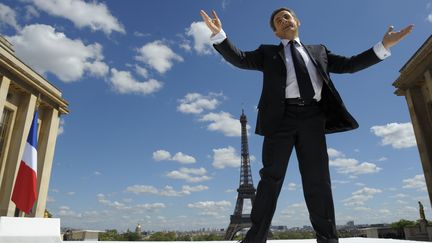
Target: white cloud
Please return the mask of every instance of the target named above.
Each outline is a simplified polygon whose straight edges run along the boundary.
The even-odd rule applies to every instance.
[[[35,7],[31,5],[29,5],[25,6],[26,13],[25,18],[25,19],[29,21],[30,20],[35,17],[39,17],[40,15],[36,8]]]
[[[419,191],[427,191],[426,183],[425,182],[425,178],[423,174],[420,174],[413,177],[414,178],[404,179],[403,182],[404,184],[403,188],[415,189]]]
[[[157,161],[165,160],[169,160],[171,158],[171,154],[167,151],[163,150],[158,150],[154,152],[153,153],[153,159]]]
[[[241,162],[241,158],[240,156],[236,154],[236,152],[235,148],[229,146],[226,148],[213,149],[213,162],[212,164],[215,168],[222,169],[226,167],[236,167],[234,168],[240,167]]]
[[[52,26],[39,24],[25,26],[17,35],[8,38],[14,46],[15,53],[38,72],[43,73],[50,72],[54,74],[61,80],[65,82],[71,82],[79,80],[86,72],[93,75],[101,77],[107,74],[109,69],[107,65],[103,62],[102,46],[97,43],[86,45],[79,39],[71,40],[64,33],[56,32]]]
[[[371,127],[371,131],[377,136],[382,138],[381,143],[383,145],[391,145],[392,147],[397,149],[413,147],[416,146],[416,142],[413,128],[412,123],[408,122],[409,123],[391,123],[386,125],[380,126],[375,126]]]
[[[132,76],[130,72],[126,71],[118,71],[114,68],[111,69],[111,75],[110,82],[114,90],[122,94],[126,94],[131,93],[146,95],[159,91],[163,87],[163,83],[159,81],[154,79],[150,79],[146,81],[142,82],[135,80]]]
[[[382,191],[383,190],[372,188],[365,187],[361,189],[352,193],[352,196],[348,198],[343,200],[345,206],[362,206],[366,203],[365,202],[373,198],[375,194],[381,193]]]
[[[337,150],[332,148],[328,148],[327,151],[328,155],[330,158],[339,157],[345,157],[345,155],[341,152]]]
[[[163,44],[162,41],[157,40],[153,42],[146,44],[137,50],[138,54],[135,58],[140,61],[148,65],[156,70],[162,74],[172,68],[174,60],[175,61],[183,62],[183,58],[170,49],[167,45]]]
[[[159,209],[166,208],[166,207],[164,203],[147,203],[145,204],[140,204],[136,205],[137,208],[152,211]]]
[[[184,185],[180,191],[176,191],[173,186],[166,186],[162,189],[158,189],[153,186],[145,185],[135,185],[127,187],[125,191],[133,193],[137,195],[148,194],[154,194],[162,196],[175,197],[185,196],[188,195],[192,194],[193,192],[197,192],[206,190],[210,189],[208,187],[203,185],[193,186]]]
[[[296,190],[297,186],[296,184],[291,182],[291,183],[288,184],[288,190],[292,191]]]
[[[381,168],[377,167],[374,163],[364,162],[360,164],[356,159],[351,158],[347,158],[344,156],[346,155],[341,152],[337,150],[329,147],[327,151],[330,158],[331,158],[329,161],[329,165],[335,167],[338,173],[347,174],[355,174],[351,176],[360,174],[364,174],[380,172]]]
[[[193,38],[194,42],[194,46],[193,47],[195,51],[199,54],[210,54],[214,52],[212,45],[212,43],[210,40],[211,32],[204,22],[193,22],[190,26],[190,27],[186,29],[186,35]]]
[[[82,217],[82,214],[77,213],[70,209],[70,207],[66,206],[60,206],[58,211],[57,214],[57,215],[62,216],[74,217],[78,217],[78,218]]]
[[[205,168],[202,167],[198,169],[188,168],[180,168],[180,170],[175,170],[168,173],[167,172],[167,177],[171,178],[172,179],[176,179],[185,180],[189,182],[194,183],[210,180],[212,178],[206,175],[207,172]]]
[[[189,195],[193,192],[197,192],[201,191],[208,190],[208,187],[206,186],[200,185],[193,187],[185,185],[186,186],[183,186],[181,191],[175,191],[173,187],[169,186],[166,186],[160,193],[160,195],[165,196],[177,197],[182,196]]]
[[[382,169],[375,164],[367,162],[359,163],[356,159],[348,158],[337,158],[329,161],[330,165],[331,166],[336,167],[337,172],[343,174],[349,174],[351,173],[356,175],[361,174],[377,173]]]
[[[138,195],[141,194],[158,194],[159,191],[154,186],[144,185],[135,185],[127,187],[125,191],[128,192],[130,192]]]
[[[60,119],[59,126],[57,134],[58,136],[64,133],[64,126],[65,122],[64,119]]]
[[[116,31],[121,33],[125,33],[125,29],[117,19],[110,12],[107,6],[103,3],[99,3],[95,1],[86,2],[82,0],[32,0],[33,4],[38,8],[46,12],[51,15],[65,18],[71,21],[79,28],[88,27],[94,31],[102,31],[107,34],[111,34],[111,32]]]
[[[219,104],[220,103],[215,97],[219,96],[220,94],[211,93],[207,96],[202,95],[198,93],[187,93],[184,98],[179,100],[180,104],[177,108],[177,110],[183,113],[195,114],[199,114],[205,110],[212,110],[216,108]]]
[[[16,15],[15,11],[8,6],[4,4],[0,3],[0,26],[3,25],[8,25],[12,27],[16,30],[20,30],[21,28],[18,24],[16,20]]]
[[[193,208],[200,209],[206,211],[212,211],[224,209],[231,206],[231,203],[228,201],[223,200],[225,201],[217,201],[219,202],[213,201],[206,201],[193,203],[189,203],[188,206],[189,208]]]
[[[184,154],[181,152],[177,152],[172,158],[170,152],[163,150],[158,150],[154,152],[153,153],[153,159],[157,161],[167,160],[176,161],[182,164],[189,164],[196,163],[196,159],[190,155]]]
[[[144,78],[148,78],[148,73],[147,69],[144,68],[138,65],[135,65],[135,72],[139,75]]]
[[[183,152],[177,152],[172,158],[172,160],[177,161],[183,164],[189,164],[197,162],[195,161],[197,160],[193,157],[182,153]]]
[[[234,119],[230,113],[224,112],[222,111],[218,113],[210,113],[203,116],[198,120],[204,122],[206,121],[211,122],[207,127],[208,130],[213,131],[217,131],[221,132],[226,136],[233,137],[237,136],[241,136],[241,125],[239,120],[238,119]],[[245,126],[248,130],[251,127],[248,125]]]

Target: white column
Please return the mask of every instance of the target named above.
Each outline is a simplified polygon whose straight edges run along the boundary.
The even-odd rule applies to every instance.
[[[52,164],[55,148],[57,136],[59,125],[59,115],[58,110],[53,108],[49,108],[45,110],[41,119],[41,127],[38,140],[38,169],[37,186],[38,198],[36,202],[34,217],[43,217],[46,207],[46,201],[48,194],[49,183],[51,174]]]

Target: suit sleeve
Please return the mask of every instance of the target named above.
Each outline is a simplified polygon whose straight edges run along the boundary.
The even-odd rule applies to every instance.
[[[244,52],[237,48],[234,44],[230,42],[227,37],[223,42],[213,45],[216,50],[222,55],[224,59],[233,65],[240,68],[245,69],[256,70],[263,71],[263,54],[261,50],[261,46],[257,49],[253,51],[248,51]]]
[[[377,56],[372,48],[371,48],[359,54],[349,57],[342,56],[331,53],[330,51],[326,49],[328,60],[328,71],[335,73],[353,73],[361,70],[371,66],[381,61],[381,59]]]

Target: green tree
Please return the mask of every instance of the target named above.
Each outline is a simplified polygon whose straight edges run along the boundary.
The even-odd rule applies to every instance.
[[[111,230],[107,230],[104,232],[99,234],[99,241],[116,241],[121,240],[122,237],[119,234],[116,229],[109,229]]]
[[[156,232],[150,236],[148,240],[151,241],[175,241],[176,237],[176,233],[174,232]]]
[[[390,224],[391,228],[403,231],[404,227],[408,226],[412,226],[416,225],[416,222],[403,219],[398,220],[400,221],[394,222]]]

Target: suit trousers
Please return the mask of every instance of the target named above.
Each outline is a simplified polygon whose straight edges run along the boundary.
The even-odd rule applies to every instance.
[[[261,179],[257,187],[257,193],[251,213],[252,226],[243,241],[247,243],[265,243],[269,229],[277,204],[277,200],[281,190],[293,147],[296,151],[301,175],[304,196],[309,213],[311,223],[316,233],[317,243],[338,243],[337,235],[329,169],[329,161],[324,130],[325,122],[325,117],[319,104],[304,106],[290,105],[286,104],[282,122],[274,134],[264,137],[262,156],[263,168],[259,171]]]

